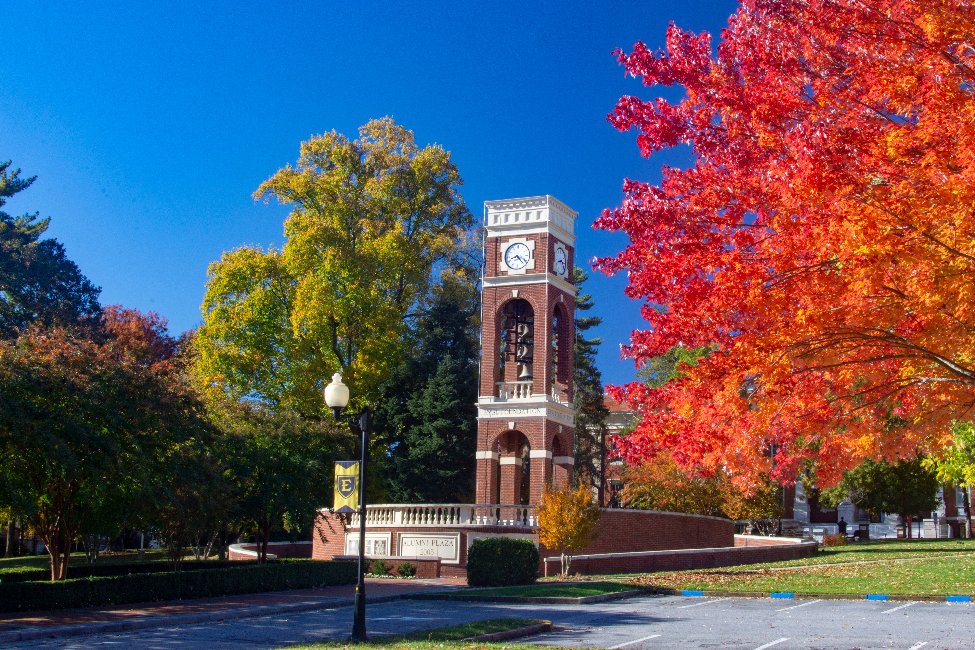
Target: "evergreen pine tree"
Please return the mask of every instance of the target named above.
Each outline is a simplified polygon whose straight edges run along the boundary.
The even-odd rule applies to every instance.
[[[478,294],[475,285],[452,277],[439,288],[413,334],[407,360],[397,368],[384,385],[383,398],[376,411],[375,425],[377,436],[376,444],[382,448],[373,458],[385,454],[382,471],[388,500],[395,502],[467,502],[473,498],[476,435]]]
[[[14,217],[0,209],[0,339],[15,338],[19,332],[32,323],[54,324],[95,323],[100,312],[98,297],[100,290],[91,283],[67,256],[63,245],[54,239],[41,239],[49,226],[50,218],[40,218],[37,212]],[[30,186],[37,177],[21,178],[19,169],[10,169],[11,161],[0,162],[0,208],[6,204],[7,200]]]
[[[592,296],[583,292],[582,286],[589,276],[580,268],[574,267],[573,280],[578,289],[575,307],[574,376],[574,391],[573,404],[575,408],[576,462],[576,480],[597,489],[597,503],[603,506],[605,493],[606,437],[606,421],[608,411],[603,402],[603,387],[601,374],[596,364],[596,356],[602,341],[597,337],[587,338],[586,332],[601,323],[601,318],[586,314],[595,306]]]

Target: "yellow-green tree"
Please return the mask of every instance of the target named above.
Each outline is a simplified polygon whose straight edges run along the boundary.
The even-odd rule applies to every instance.
[[[234,397],[246,397],[307,414],[322,410],[321,383],[339,368],[356,397],[372,398],[381,379],[402,356],[404,335],[425,305],[440,274],[452,272],[466,264],[466,237],[473,220],[457,189],[463,183],[449,153],[437,144],[418,148],[413,133],[387,117],[364,124],[357,140],[333,131],[302,143],[297,163],[281,169],[256,189],[255,199],[275,199],[293,208],[284,225],[286,240],[281,250],[243,247],[228,253],[211,265],[203,306],[204,323],[196,337],[203,379]]]
[[[744,491],[730,480],[723,481],[723,509],[726,517],[737,521],[747,521],[752,528],[765,535],[774,534],[784,513],[782,486],[765,475],[761,475],[758,482],[751,491]]]
[[[975,423],[968,421],[962,421],[953,423],[953,435],[952,442],[936,457],[927,458],[924,462],[925,466],[934,470],[939,481],[946,484],[953,484],[956,488],[961,490],[964,496],[964,512],[966,519],[967,537],[972,537],[972,521],[970,491],[975,485]]]
[[[566,486],[558,487],[546,486],[537,507],[539,534],[539,541],[546,547],[561,552],[561,574],[564,576],[568,574],[573,552],[581,550],[590,544],[596,536],[600,513],[598,506],[594,501],[592,491],[581,483],[576,489]]]
[[[625,470],[625,485],[622,497],[625,508],[630,508],[718,516],[725,516],[725,499],[732,492],[720,473],[709,475],[703,474],[697,475],[681,467],[669,452],[662,452],[655,457]]]

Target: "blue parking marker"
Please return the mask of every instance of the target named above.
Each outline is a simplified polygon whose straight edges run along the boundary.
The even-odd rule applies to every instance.
[[[884,601],[890,600],[888,594],[867,594],[866,597],[867,600]]]
[[[795,597],[794,592],[770,592],[770,597],[774,599],[794,599]]]
[[[949,595],[945,598],[947,602],[959,602],[968,603],[972,602],[972,597],[965,595]]]
[[[704,590],[682,590],[681,594],[684,596],[699,597],[704,597]]]

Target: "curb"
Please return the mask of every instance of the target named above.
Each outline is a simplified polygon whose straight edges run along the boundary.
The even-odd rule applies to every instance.
[[[553,626],[551,621],[546,620],[541,623],[505,631],[475,636],[464,639],[465,642],[487,642],[502,641],[525,637],[551,631]]]
[[[424,600],[452,600],[470,602],[486,602],[524,604],[587,604],[612,601],[656,593],[646,589],[638,589],[576,598],[570,597],[541,597],[519,596],[502,596],[480,595],[475,594],[465,595],[461,592],[443,592],[423,594],[411,594],[405,599]]]
[[[973,602],[972,596],[964,595],[921,595],[879,594],[830,594],[791,592],[742,592],[713,590],[685,590],[666,588],[649,588],[644,592],[659,595],[674,595],[688,597],[724,597],[780,599],[799,600],[817,599],[824,600],[858,600],[881,601],[924,602],[969,603]]]
[[[455,600],[459,601],[534,604],[583,604],[596,603],[649,595],[671,595],[687,597],[723,597],[798,600],[820,599],[825,600],[924,602],[969,603],[975,602],[975,598],[969,595],[906,595],[874,594],[828,594],[793,592],[768,592],[705,590],[688,590],[658,587],[648,587],[642,589],[577,598],[561,597],[499,596],[470,594],[466,595],[462,592],[439,592],[423,594],[413,594],[403,597],[407,599],[424,600]]]
[[[354,605],[354,598],[337,598],[315,602],[293,603],[278,605],[266,605],[199,613],[162,616],[149,616],[131,620],[111,621],[31,628],[0,633],[0,647],[11,643],[44,639],[75,637],[147,629],[249,618],[322,609],[334,609]],[[384,596],[366,599],[367,604],[375,604],[404,599],[405,594],[400,595]]]

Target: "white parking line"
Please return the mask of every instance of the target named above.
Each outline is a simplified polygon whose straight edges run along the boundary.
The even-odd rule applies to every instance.
[[[659,634],[654,634],[642,638],[627,642],[612,646],[611,646],[606,650],[616,650],[637,644],[641,643],[648,640],[662,636]]]
[[[724,597],[722,598],[718,598],[695,603],[688,605],[680,606],[677,608],[688,608],[700,606],[727,600],[730,598],[728,597]]]
[[[886,614],[894,612],[911,606],[918,603],[915,600],[914,602],[910,602],[881,612],[882,614]]]
[[[810,601],[800,604],[778,609],[774,610],[777,612],[785,611],[803,607],[817,603],[821,602],[823,601],[818,599],[816,600]]]
[[[767,643],[756,648],[753,650],[764,650],[771,647],[780,644],[790,639],[788,637],[784,637],[768,643]]]
[[[918,650],[924,646],[928,644],[928,642],[919,642],[910,648],[909,650]]]

